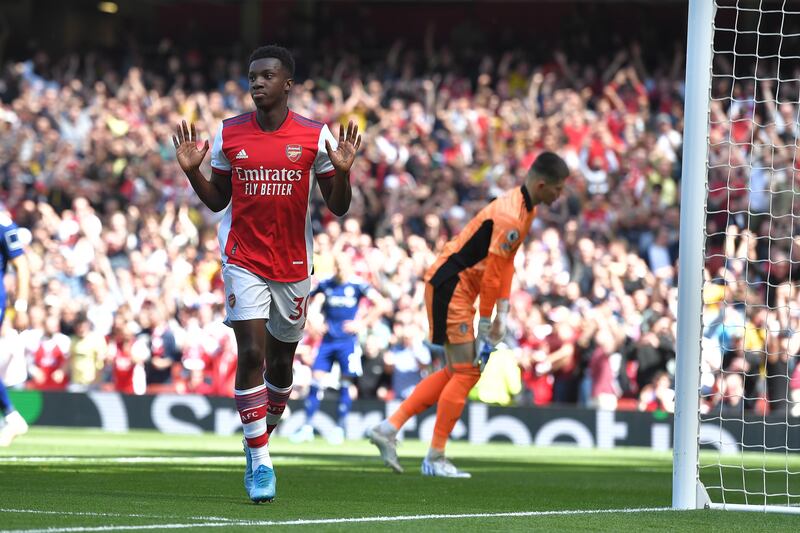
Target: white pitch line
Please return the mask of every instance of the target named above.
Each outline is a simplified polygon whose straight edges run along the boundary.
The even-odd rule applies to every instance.
[[[183,464],[228,465],[244,465],[244,455],[240,456],[109,456],[105,457],[75,456],[0,456],[0,464],[49,464],[72,463],[101,464]],[[281,464],[303,461],[301,456],[281,456]],[[332,456],[330,461],[335,460]]]
[[[223,456],[142,456],[120,457],[116,456],[100,457],[68,456],[10,456],[4,457],[0,456],[0,464],[5,463],[130,463],[134,464],[143,463],[194,463],[237,464],[243,462],[243,457]]]
[[[535,517],[580,515],[621,513],[626,514],[648,512],[658,512],[673,511],[668,507],[655,507],[653,508],[636,508],[585,510],[540,511],[488,513],[412,515],[344,518],[316,519],[302,519],[283,521],[236,521],[222,522],[155,524],[147,525],[128,525],[76,527],[12,530],[0,531],[0,533],[82,533],[127,530],[174,529],[181,529],[205,527],[230,527],[234,526],[249,527],[307,525],[321,525],[378,522],[391,522],[425,520],[469,518]]]
[[[0,513],[35,514],[44,514],[64,516],[85,516],[108,517],[139,518],[148,518],[167,519],[184,518],[174,516],[139,514],[117,513],[88,512],[72,511],[49,511],[30,509],[14,509],[0,508]],[[238,520],[229,518],[209,516],[192,516],[187,518],[191,520],[229,522]]]

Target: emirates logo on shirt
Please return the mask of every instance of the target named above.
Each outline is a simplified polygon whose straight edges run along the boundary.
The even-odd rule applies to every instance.
[[[300,158],[302,154],[302,145],[291,144],[293,145],[286,145],[285,152],[288,159],[292,162],[297,162]]]
[[[258,169],[233,167],[234,173],[238,181],[243,182],[244,188],[243,192],[247,196],[291,196],[293,193],[293,188],[294,182],[300,182],[303,178],[303,169],[265,169],[262,165]]]

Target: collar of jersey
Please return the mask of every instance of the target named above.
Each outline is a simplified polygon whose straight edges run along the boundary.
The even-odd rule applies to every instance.
[[[529,192],[524,184],[521,187],[521,189],[522,195],[524,199],[526,208],[528,212],[532,211],[533,207],[532,199],[531,198]]]
[[[267,135],[273,135],[278,133],[284,130],[288,125],[292,119],[294,113],[290,108],[285,119],[277,129],[273,131],[264,131],[260,126],[257,121],[257,111],[253,111],[252,116],[251,122],[253,126],[259,133]]]

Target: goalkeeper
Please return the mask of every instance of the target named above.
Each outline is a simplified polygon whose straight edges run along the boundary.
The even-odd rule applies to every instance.
[[[385,463],[398,473],[403,472],[396,455],[396,433],[408,419],[437,403],[436,421],[429,451],[422,463],[422,475],[467,478],[471,475],[458,469],[445,456],[445,446],[451,432],[462,413],[468,394],[480,377],[480,368],[484,361],[483,348],[493,346],[505,337],[511,284],[514,271],[514,256],[528,233],[536,214],[536,206],[542,203],[550,205],[561,195],[569,170],[564,161],[554,153],[546,152],[538,156],[531,167],[522,186],[506,193],[481,210],[456,237],[446,244],[441,254],[425,275],[425,293],[431,340],[435,344],[444,345],[447,366],[424,379],[390,417],[367,431],[367,436],[378,448]],[[475,303],[480,296],[477,339],[474,331]],[[495,319],[490,318],[496,305]]]

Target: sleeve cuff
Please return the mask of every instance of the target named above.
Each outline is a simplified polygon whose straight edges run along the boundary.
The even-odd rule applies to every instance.
[[[323,173],[319,173],[316,175],[317,179],[329,179],[335,176],[335,170],[331,170]]]
[[[223,169],[216,167],[212,166],[212,171],[223,175],[230,176],[231,174],[231,169]]]

